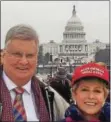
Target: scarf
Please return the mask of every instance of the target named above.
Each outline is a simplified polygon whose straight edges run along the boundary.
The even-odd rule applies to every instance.
[[[3,107],[0,119],[0,121],[14,122],[13,108],[12,105],[10,93],[3,80],[4,79],[0,79],[0,103],[2,103],[2,107]],[[47,122],[51,121],[49,119],[49,115],[45,104],[44,99],[42,95],[40,87],[38,82],[39,82],[36,78],[32,78],[32,82],[31,84],[32,90],[34,94],[36,107],[39,114],[39,121],[42,122],[47,121]]]
[[[85,119],[84,121],[84,117],[80,114],[79,110],[76,105],[73,104],[66,110],[65,115],[65,119],[62,121],[60,122],[86,122],[86,121]],[[110,122],[110,104],[109,103],[105,103],[105,104],[101,110],[101,112],[99,118],[100,119],[92,120],[87,121],[88,122]]]

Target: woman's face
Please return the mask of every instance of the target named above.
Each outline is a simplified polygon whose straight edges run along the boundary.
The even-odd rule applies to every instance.
[[[76,101],[76,103],[78,107],[81,111],[81,112],[87,116],[88,115],[95,115],[99,112],[103,105],[105,101],[106,96],[105,98],[104,86],[103,83],[97,82],[98,81],[93,81],[89,80],[91,81],[80,81],[78,88],[74,91],[73,92],[72,94],[74,98]]]

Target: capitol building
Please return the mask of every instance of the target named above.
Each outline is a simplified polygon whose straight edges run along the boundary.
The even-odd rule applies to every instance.
[[[72,12],[72,16],[70,18],[67,22],[63,33],[63,39],[60,44],[53,41],[55,40],[50,40],[49,43],[43,44],[41,45],[43,50],[43,55],[47,54],[45,53],[50,53],[53,57],[53,62],[56,61],[58,61],[60,63],[65,63],[66,65],[70,63],[70,64],[75,65],[80,65],[87,62],[92,61],[94,60],[94,56],[97,50],[97,48],[101,49],[105,49],[106,48],[106,44],[99,41],[100,40],[95,40],[95,41],[91,43],[87,42],[86,37],[86,32],[84,30],[84,26],[82,22],[78,16],[77,17],[76,10],[75,6],[74,4]]]

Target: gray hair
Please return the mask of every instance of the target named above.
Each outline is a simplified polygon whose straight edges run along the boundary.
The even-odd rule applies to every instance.
[[[36,32],[31,26],[23,24],[19,24],[19,25],[14,26],[8,30],[7,35],[6,33],[5,43],[5,47],[7,47],[7,46],[11,41],[15,39],[28,40],[35,40],[36,44],[39,44],[39,41],[38,36]]]

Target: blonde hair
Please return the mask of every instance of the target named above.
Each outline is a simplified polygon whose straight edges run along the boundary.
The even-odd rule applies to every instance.
[[[105,68],[107,68],[107,65],[103,62],[97,62],[95,63]]]
[[[85,77],[87,78],[83,78],[77,81],[76,82],[78,83],[74,83],[76,84],[72,86],[72,93],[75,92],[76,92],[76,91],[79,86],[81,81],[86,81],[91,80],[89,81],[90,83],[92,79],[93,79],[98,82],[103,84],[104,88],[103,86],[105,95],[105,100],[106,100],[109,93],[109,88],[108,84],[106,84],[104,80],[98,78],[90,77]],[[73,97],[73,96],[72,95],[72,97]]]

